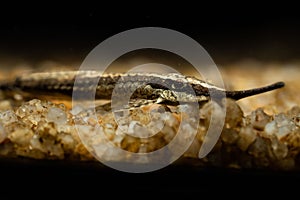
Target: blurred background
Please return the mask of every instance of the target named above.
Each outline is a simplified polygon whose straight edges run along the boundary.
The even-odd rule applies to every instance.
[[[295,4],[281,4],[263,5],[252,3],[246,3],[242,5],[231,4],[223,5],[218,4],[206,5],[202,3],[198,5],[187,4],[183,5],[175,3],[165,6],[151,2],[144,2],[144,6],[126,3],[128,7],[124,8],[122,4],[117,3],[113,6],[104,4],[96,5],[81,2],[67,5],[54,4],[36,5],[37,7],[21,5],[3,6],[0,15],[0,63],[2,68],[9,67],[25,63],[31,66],[36,66],[48,61],[69,65],[78,65],[92,49],[105,39],[120,32],[133,28],[149,26],[165,27],[179,31],[198,41],[208,52],[218,65],[224,65],[246,59],[263,61],[282,62],[299,61],[300,45],[300,15]],[[114,7],[122,8],[117,11]],[[133,6],[141,6],[136,8]]]

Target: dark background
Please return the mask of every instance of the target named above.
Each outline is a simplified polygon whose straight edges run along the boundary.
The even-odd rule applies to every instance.
[[[63,6],[59,4],[46,4],[40,7],[4,7],[0,15],[0,61],[8,61],[13,62],[25,61],[30,64],[37,65],[41,62],[47,60],[57,61],[65,64],[80,63],[91,50],[106,38],[123,31],[133,28],[151,26],[170,28],[181,32],[198,41],[208,52],[217,64],[225,64],[241,60],[245,58],[256,59],[263,61],[288,62],[299,60],[300,50],[299,44],[300,26],[300,15],[295,4],[279,4],[273,3],[269,5],[245,3],[236,8],[236,4],[220,5],[215,2],[210,5],[199,3],[199,5],[181,5],[175,2],[166,6],[149,2],[144,2],[140,5],[133,4],[128,8],[116,2],[114,5],[96,4],[68,4]],[[136,8],[132,6],[140,6]]]

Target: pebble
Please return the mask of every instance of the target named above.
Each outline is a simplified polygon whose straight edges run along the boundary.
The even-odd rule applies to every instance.
[[[245,126],[247,127],[242,127],[239,133],[239,138],[237,142],[238,147],[243,151],[246,151],[250,145],[254,142],[257,137],[256,132],[249,126]]]
[[[0,144],[6,139],[7,135],[7,134],[2,124],[0,124]]]
[[[258,109],[251,113],[251,123],[253,127],[254,128],[258,130],[263,130],[267,123],[270,122],[271,118],[271,117],[266,114],[263,110],[262,108],[258,108]]]
[[[281,113],[277,115],[275,115],[274,120],[266,124],[264,130],[267,135],[276,135],[279,140],[283,138],[294,131],[297,128],[295,122],[284,114],[285,113]]]
[[[49,108],[46,118],[49,122],[53,122],[59,125],[63,125],[67,123],[67,117],[66,112],[61,109],[56,107],[53,107]]]

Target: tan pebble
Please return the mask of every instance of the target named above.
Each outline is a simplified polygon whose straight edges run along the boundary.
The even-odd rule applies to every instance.
[[[230,99],[226,99],[226,113],[225,123],[227,128],[233,128],[241,126],[243,121],[243,112],[240,107],[235,101]],[[225,100],[224,99],[222,103],[224,104],[225,102],[224,102]]]
[[[240,129],[239,136],[240,136],[237,142],[238,147],[243,151],[246,151],[250,145],[254,142],[257,136],[255,131],[253,130],[251,126],[247,126]]]

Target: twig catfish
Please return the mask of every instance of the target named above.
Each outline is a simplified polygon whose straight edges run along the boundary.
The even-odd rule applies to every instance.
[[[206,101],[213,95],[217,96],[222,95],[232,99],[237,100],[262,93],[277,89],[284,86],[284,82],[277,82],[263,87],[246,90],[234,91],[228,91],[193,77],[176,74],[167,74],[165,75],[152,73],[108,74],[101,75],[99,72],[93,71],[66,71],[62,72],[54,72],[34,73],[27,75],[22,75],[18,77],[13,81],[0,85],[0,90],[17,89],[37,96],[38,94],[57,95],[71,97],[74,91],[80,94],[80,98],[84,99],[86,94],[95,91],[95,99],[110,99],[114,89],[116,89],[120,94],[129,92],[133,93],[132,98],[153,100],[154,99],[159,99],[164,102],[191,101]]]

